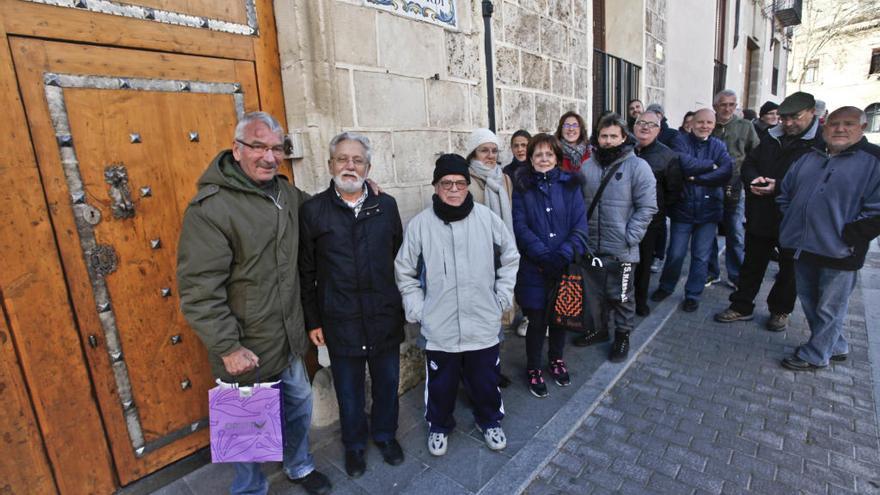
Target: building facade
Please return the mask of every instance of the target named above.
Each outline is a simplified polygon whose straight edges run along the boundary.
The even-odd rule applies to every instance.
[[[868,140],[880,144],[880,16],[876,2],[856,0],[835,1],[825,0],[805,0],[803,24],[795,29],[792,41],[792,55],[789,61],[787,77],[790,89],[808,92],[825,101],[829,112],[844,105],[855,106],[869,113]]]

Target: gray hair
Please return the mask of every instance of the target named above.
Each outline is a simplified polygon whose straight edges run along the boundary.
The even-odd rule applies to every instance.
[[[651,103],[646,107],[645,112],[649,112],[655,113],[661,116],[661,118],[666,114],[662,105],[658,103]]]
[[[281,138],[283,134],[283,129],[280,123],[271,115],[265,112],[259,111],[245,114],[238,122],[235,128],[234,137],[237,140],[245,140],[245,129],[251,124],[257,122],[265,124],[269,129],[272,132],[276,134]]]
[[[826,123],[834,116],[845,113],[854,113],[858,115],[860,124],[864,125],[867,124],[867,116],[865,112],[861,109],[857,107],[851,106],[843,106],[831,112],[826,120]]]
[[[816,115],[821,117],[825,113],[826,109],[826,103],[822,100],[816,99],[815,102],[815,111]]]
[[[352,132],[343,132],[332,138],[329,144],[329,153],[331,157],[335,154],[336,148],[338,144],[344,141],[349,140],[357,142],[363,146],[365,158],[368,165],[371,164],[371,146],[370,141],[366,136]]]
[[[729,89],[725,89],[718,92],[714,97],[713,101],[713,105],[717,105],[722,97],[732,97],[738,101],[737,93],[733,90]]]
[[[658,121],[662,121],[663,115],[659,112],[655,110],[649,109],[642,112],[641,116],[646,115],[644,114],[650,113],[656,115],[658,119]]]

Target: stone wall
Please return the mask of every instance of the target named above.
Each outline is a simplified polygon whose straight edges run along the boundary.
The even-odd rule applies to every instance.
[[[657,102],[665,105],[666,72],[666,8],[667,0],[647,0],[645,11],[645,61],[644,70],[645,102],[649,104]]]
[[[496,1],[493,25],[496,95],[496,121],[500,136],[506,142],[512,133],[521,128],[529,131],[555,132],[559,116],[569,110],[577,111],[589,122],[592,75],[592,33],[591,2],[587,0],[536,0]],[[503,159],[509,160],[509,153]]]

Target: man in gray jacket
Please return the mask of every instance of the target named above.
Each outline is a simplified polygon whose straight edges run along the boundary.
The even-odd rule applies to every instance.
[[[435,189],[433,204],[410,220],[395,262],[395,273],[407,320],[421,325],[419,343],[426,351],[426,418],[429,424],[428,448],[431,455],[440,456],[446,453],[448,436],[455,426],[453,414],[459,382],[463,383],[471,399],[475,421],[490,449],[500,450],[506,447],[506,438],[500,424],[504,415],[500,391],[499,334],[502,312],[512,306],[514,286],[520,258],[512,235],[502,220],[487,207],[475,203],[468,189],[470,178],[467,161],[459,155],[447,154],[437,159],[433,182]]]
[[[597,268],[599,261],[593,260],[592,267],[587,269],[589,285],[595,288],[587,297],[600,297],[601,314],[593,316],[597,324],[584,335],[575,339],[574,345],[585,346],[610,340],[608,328],[613,321],[615,328],[614,343],[609,357],[613,362],[624,361],[628,355],[629,339],[635,314],[634,283],[634,266],[639,260],[639,245],[657,209],[656,182],[650,165],[634,154],[632,141],[626,131],[626,123],[614,114],[599,120],[595,134],[597,150],[580,170],[584,177],[583,190],[589,226],[588,251],[601,262],[602,268]],[[603,181],[608,184],[600,192]]]
[[[798,347],[793,355],[782,359],[782,366],[795,371],[806,371],[827,367],[831,361],[841,362],[847,359],[850,348],[842,330],[850,298],[856,283],[858,270],[863,266],[870,242],[880,233],[880,148],[867,142],[864,136],[867,120],[864,112],[854,107],[842,107],[830,114],[823,128],[824,147],[803,155],[788,171],[782,181],[780,193],[776,200],[783,214],[779,236],[780,246],[794,251],[797,295],[801,302],[810,330],[810,340]]]

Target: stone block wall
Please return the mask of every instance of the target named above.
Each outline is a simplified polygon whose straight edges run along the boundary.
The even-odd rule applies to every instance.
[[[578,111],[589,122],[591,86],[592,82],[591,5],[590,0],[502,0],[494,2],[493,35],[496,81],[496,124],[505,148],[511,134],[521,127],[531,132],[555,132],[560,114],[570,110]],[[504,154],[502,161],[510,160],[510,154]]]
[[[666,59],[665,55],[666,45],[666,0],[647,0],[645,12],[645,62],[644,79],[646,104],[659,103],[665,106],[666,70]]]

